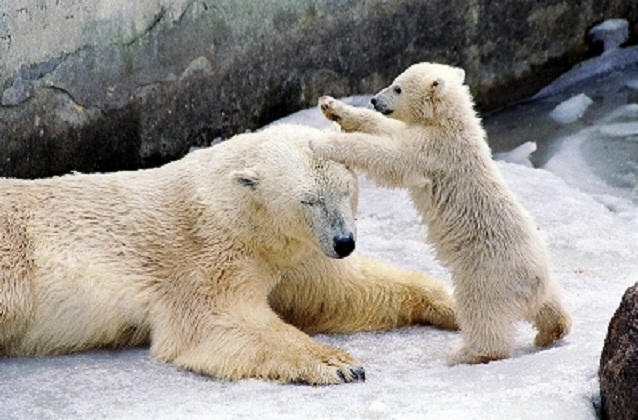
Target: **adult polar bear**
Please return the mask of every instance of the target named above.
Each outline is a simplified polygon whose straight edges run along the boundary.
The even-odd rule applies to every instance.
[[[178,161],[150,170],[91,175],[72,175],[36,181],[0,179],[0,355],[15,356],[67,353],[97,347],[124,347],[150,342],[153,357],[210,376],[231,379],[254,377],[283,382],[327,384],[364,380],[364,371],[348,353],[316,342],[302,332],[343,332],[382,329],[421,323],[452,329],[456,327],[450,294],[439,282],[420,273],[409,272],[353,253],[354,243],[354,217],[358,195],[358,182],[352,171],[338,163],[315,157],[309,147],[309,141],[326,135],[320,131],[300,126],[277,126],[258,133],[241,135],[214,147],[197,151]]]
[[[546,247],[531,218],[510,192],[492,160],[485,133],[474,110],[474,105],[462,69],[435,63],[421,63],[412,66],[371,100],[378,112],[348,106],[328,97],[320,98],[320,105],[326,116],[339,124],[344,131],[361,133],[334,134],[328,142],[312,142],[313,149],[321,155],[363,169],[374,180],[388,187],[407,187],[414,203],[428,227],[428,237],[442,262],[450,268],[455,287],[456,309],[464,344],[449,356],[449,363],[479,363],[511,357],[515,337],[514,322],[520,319],[530,321],[538,329],[535,345],[546,346],[566,335],[572,322],[560,299],[557,284],[550,274]]]

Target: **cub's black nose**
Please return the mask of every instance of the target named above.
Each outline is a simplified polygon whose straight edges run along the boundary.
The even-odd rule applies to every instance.
[[[376,97],[372,97],[370,101],[373,106],[376,106],[377,102],[377,101]]]
[[[344,258],[351,254],[355,247],[355,242],[352,232],[347,235],[337,236],[334,239],[334,249],[339,258]]]

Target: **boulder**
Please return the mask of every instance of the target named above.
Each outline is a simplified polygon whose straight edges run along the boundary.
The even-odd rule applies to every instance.
[[[314,105],[319,95],[343,96],[377,91],[412,63],[428,60],[463,66],[482,110],[491,110],[529,96],[589,54],[584,35],[593,24],[610,17],[628,19],[629,34],[635,34],[638,17],[638,3],[633,0],[558,0],[550,2],[513,2],[501,0],[398,0],[394,1],[316,0],[126,0],[88,1],[1,0],[0,11],[0,176],[41,177],[74,171],[91,172],[154,166],[182,156],[192,146],[201,146],[265,124],[300,109]]]
[[[630,420],[638,419],[638,283],[626,291],[618,308],[610,322],[601,357],[599,372],[601,413],[602,419],[615,420],[625,419]]]

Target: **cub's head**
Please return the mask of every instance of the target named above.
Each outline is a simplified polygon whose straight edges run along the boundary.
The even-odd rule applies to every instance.
[[[290,138],[290,132],[283,129],[268,129],[276,139],[270,139],[258,146],[259,161],[250,168],[233,172],[231,176],[234,183],[244,191],[244,199],[250,210],[253,225],[267,233],[267,247],[278,249],[287,246],[306,246],[317,249],[330,258],[344,258],[351,254],[355,247],[355,216],[358,198],[358,181],[354,172],[342,164],[314,156],[303,133],[306,128],[299,128],[302,137]]]
[[[376,110],[387,116],[409,123],[413,123],[428,120],[447,117],[452,110],[451,108],[459,105],[459,101],[467,102],[470,92],[464,84],[465,73],[463,69],[446,65],[433,63],[420,63],[411,66],[394,80],[392,84],[381,91],[370,100]]]

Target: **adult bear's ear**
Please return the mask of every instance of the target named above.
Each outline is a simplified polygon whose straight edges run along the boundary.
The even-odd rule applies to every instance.
[[[255,190],[259,183],[261,178],[259,174],[256,170],[252,168],[230,172],[230,176],[234,183],[250,188],[251,190]]]

